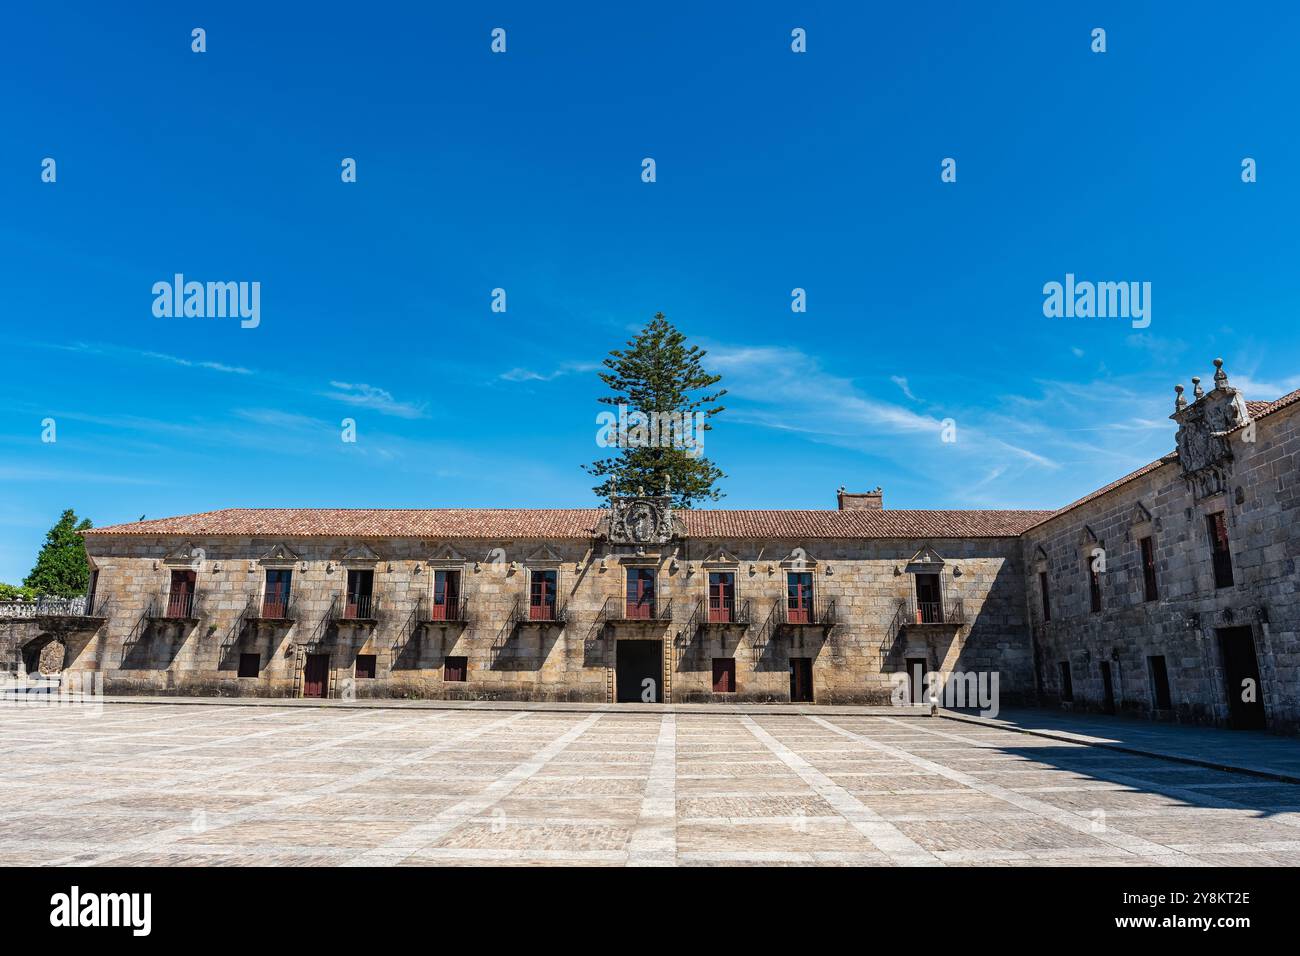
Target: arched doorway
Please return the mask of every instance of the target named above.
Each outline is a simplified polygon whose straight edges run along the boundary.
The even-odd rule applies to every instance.
[[[46,678],[59,676],[64,667],[66,649],[61,639],[47,633],[29,641],[22,649],[22,656],[25,674],[31,678]]]

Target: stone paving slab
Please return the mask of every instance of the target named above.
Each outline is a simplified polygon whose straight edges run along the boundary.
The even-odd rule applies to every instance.
[[[969,713],[940,709],[939,717],[1069,741],[1084,743],[1116,751],[1144,755],[1153,755],[1210,768],[1219,768],[1291,783],[1300,783],[1300,740],[1258,731],[1238,731],[1155,722],[1115,716],[1080,714],[1038,709],[1003,709],[997,718],[985,718]]]
[[[353,700],[255,697],[178,697],[142,696],[103,696],[96,699],[109,703],[172,705],[270,707],[429,710],[503,710],[542,713],[693,713],[708,714],[817,713],[832,707],[838,712],[865,715],[932,717],[932,708],[928,705],[881,706],[792,704],[783,703],[609,704],[574,702],[488,700],[451,700],[374,698]],[[22,696],[0,691],[0,702],[23,700]]]
[[[710,713],[632,709],[576,711],[479,708],[251,707],[219,702],[199,707],[154,701],[107,704],[96,713],[64,708],[0,708],[0,865],[265,866],[788,866],[1195,866],[1300,864],[1300,786],[979,722],[882,716],[821,707],[813,712]]]

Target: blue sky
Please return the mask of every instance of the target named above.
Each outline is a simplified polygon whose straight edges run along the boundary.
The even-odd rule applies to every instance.
[[[1292,4],[906,4],[868,9],[862,4],[493,4],[471,12],[380,2],[316,7],[309,17],[263,3],[43,4],[7,11],[0,50],[6,148],[0,151],[0,277],[6,319],[0,361],[0,580],[20,580],[57,513],[69,506],[100,524],[231,506],[588,506],[595,502],[580,464],[596,458],[597,363],[660,309],[702,347],[731,392],[705,450],[726,471],[724,507],[834,507],[834,489],[884,487],[887,507],[1057,507],[1172,448],[1172,384],[1210,375],[1216,354],[1252,399],[1300,386],[1297,283],[1297,8]],[[1152,283],[1152,321],[1044,318],[1042,286],[1069,273],[1084,279]],[[151,286],[179,272],[194,280],[261,282],[261,322],[153,316]],[[808,53],[790,52],[791,28],[806,28]],[[489,52],[492,28],[507,29],[507,53]],[[1259,182],[1241,182],[1242,157],[1256,158]],[[340,182],[342,158],[357,159],[358,182]],[[1092,28],[1107,29],[1107,53],[1090,52]],[[790,312],[792,288],[807,289],[807,313]],[[207,53],[190,52],[193,27],[207,29]],[[939,181],[944,157],[957,159],[957,183]],[[642,158],[657,160],[657,183],[640,181]],[[489,310],[494,287],[507,290],[508,312]],[[356,419],[358,441],[340,441],[342,418]],[[57,160],[57,182],[41,182],[42,158]],[[939,440],[944,418],[957,422],[957,442]],[[41,442],[44,418],[56,419],[57,442]]]

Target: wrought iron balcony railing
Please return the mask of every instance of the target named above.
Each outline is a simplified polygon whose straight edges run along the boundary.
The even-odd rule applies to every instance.
[[[195,615],[195,601],[196,595],[194,591],[183,590],[181,591],[173,591],[168,594],[162,617],[176,619],[193,619]]]
[[[436,624],[450,623],[463,624],[469,622],[468,605],[468,599],[454,594],[447,594],[440,602],[436,597],[430,602],[424,598],[420,598],[420,622]]]
[[[525,599],[516,598],[511,614],[511,626],[534,625],[564,625],[567,620],[567,605],[555,601],[533,604]]]
[[[609,597],[604,604],[601,615],[601,620],[608,623],[658,623],[672,621],[672,599],[662,603],[656,599],[629,600],[624,597]]]
[[[806,598],[799,600],[788,598],[781,602],[783,613],[783,624],[791,626],[833,627],[837,623],[836,606],[835,600],[816,596],[811,601]]]
[[[900,602],[900,619],[903,626],[936,625],[960,625],[966,623],[962,599],[954,599],[947,602],[919,601],[908,597]]]
[[[336,605],[332,606],[332,610],[337,610],[339,619],[346,621],[370,622],[378,619],[380,605],[379,596],[367,594],[346,594],[340,606]]]
[[[750,621],[750,600],[738,601],[734,598],[728,597],[710,597],[707,601],[707,609],[702,623],[706,625],[748,625]]]
[[[297,619],[296,597],[278,591],[274,591],[263,596],[260,602],[255,605],[254,612],[250,617],[266,621],[292,621]]]

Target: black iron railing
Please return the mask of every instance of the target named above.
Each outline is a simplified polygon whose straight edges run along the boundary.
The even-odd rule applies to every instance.
[[[296,619],[296,598],[280,591],[274,591],[264,595],[257,610],[256,618],[271,621],[286,621]]]
[[[189,619],[194,617],[195,601],[196,593],[191,590],[171,591],[167,598],[164,615],[167,618]]]
[[[339,619],[347,621],[377,621],[380,602],[378,596],[370,594],[345,594],[339,609]]]
[[[565,624],[567,620],[567,606],[556,601],[537,604],[533,604],[526,599],[517,598],[513,607],[510,618],[512,627],[531,624],[538,625]]]
[[[961,599],[954,599],[947,602],[919,601],[911,598],[901,600],[899,615],[902,626],[937,625],[943,624],[958,625],[966,623],[963,603]]]
[[[468,607],[468,599],[454,594],[448,594],[439,601],[436,596],[431,603],[422,604],[423,622],[436,624],[445,623],[465,623],[469,622]]]
[[[653,623],[672,621],[672,599],[662,603],[656,599],[629,600],[622,597],[609,597],[604,604],[601,615],[601,620],[607,622],[640,622]]]
[[[799,598],[787,597],[781,604],[784,615],[783,624],[795,626],[833,627],[837,622],[835,599],[816,597],[810,600],[806,595]]]

